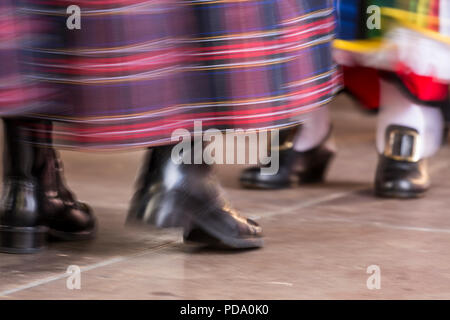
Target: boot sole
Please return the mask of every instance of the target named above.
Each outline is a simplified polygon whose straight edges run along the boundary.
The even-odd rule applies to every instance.
[[[92,230],[80,232],[73,233],[69,232],[65,232],[53,229],[49,229],[48,233],[50,237],[56,240],[67,241],[77,241],[90,240],[95,238],[97,234],[97,225],[95,225],[95,226]]]
[[[425,197],[426,191],[422,192],[416,192],[396,191],[375,191],[375,195],[382,198],[406,199],[416,199]]]
[[[271,190],[276,190],[287,189],[293,187],[294,183],[289,183],[281,185],[272,184],[268,183],[253,181],[240,180],[241,185],[245,188],[250,189]]]
[[[325,182],[323,176],[322,178],[304,179],[300,179],[295,183],[293,182],[281,185],[277,185],[268,183],[251,181],[241,180],[240,181],[241,185],[245,188],[248,189],[271,190],[277,190],[293,188],[293,187],[298,185],[298,186],[318,184]]]
[[[39,252],[45,249],[47,244],[47,240],[48,228],[44,226],[30,227],[20,227],[0,226],[0,252],[18,254],[27,254]]]
[[[227,236],[214,229],[208,227],[201,223],[195,223],[195,227],[192,227],[195,233],[191,232],[188,237],[184,237],[184,242],[205,244],[212,247],[216,247],[222,249],[250,249],[259,248],[263,247],[264,243],[263,238],[235,238]]]

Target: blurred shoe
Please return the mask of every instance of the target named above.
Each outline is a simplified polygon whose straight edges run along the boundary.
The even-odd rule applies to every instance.
[[[42,148],[27,142],[27,132],[21,120],[9,120],[4,121],[5,142],[3,191],[0,206],[0,252],[15,253],[32,253],[46,248],[48,234],[60,239],[69,240],[91,239],[95,234],[96,230],[96,221],[91,210],[86,204],[78,202],[64,183],[61,161],[57,157],[56,151],[51,148]]]
[[[127,221],[128,224],[137,224],[146,223],[160,228],[177,227],[183,227],[185,241],[202,243],[208,245],[238,249],[243,248],[255,248],[263,246],[262,229],[256,222],[240,216],[231,208],[223,197],[220,185],[213,173],[211,166],[204,164],[177,164],[171,157],[172,146],[152,148],[147,155],[147,159],[138,179],[137,189],[132,199]]]
[[[387,128],[386,137],[386,145],[384,154],[380,155],[375,178],[375,192],[377,196],[393,198],[416,198],[424,195],[430,186],[430,181],[426,159],[419,159],[417,151],[417,141],[419,133],[415,129],[399,126],[391,126]]]
[[[178,202],[178,188],[180,183],[184,183],[182,166],[174,164],[171,160],[171,146],[165,147],[156,147],[148,150],[138,176],[135,192],[131,201],[126,223],[139,225],[141,222],[161,228],[183,227],[184,208],[181,207]]]
[[[280,134],[279,160],[280,160],[278,173],[273,175],[262,175],[260,167],[252,167],[244,170],[240,178],[241,185],[247,188],[266,189],[278,189],[289,188],[296,184],[310,184],[324,181],[326,171],[331,161],[335,154],[335,148],[330,129],[328,134],[322,142],[315,148],[302,152],[295,151],[293,148],[293,140],[297,127],[293,129],[289,129],[288,133]]]
[[[80,240],[87,240],[95,237],[97,230],[97,222],[92,210],[86,203],[78,201],[74,195],[65,184],[64,174],[62,162],[55,149],[50,148],[38,148],[37,157],[43,158],[42,166],[36,168],[35,175],[37,179],[38,189],[38,195],[40,212],[44,215],[46,224],[49,228],[49,234],[52,238],[71,241]]]

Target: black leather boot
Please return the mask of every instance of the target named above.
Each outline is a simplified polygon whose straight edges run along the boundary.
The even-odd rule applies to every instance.
[[[417,141],[419,133],[414,129],[395,125],[387,127],[386,134],[386,144],[384,154],[380,155],[375,178],[375,194],[381,197],[400,198],[416,198],[424,195],[429,188],[430,182],[426,159],[419,159],[417,152]]]
[[[62,162],[54,149],[50,148],[40,148],[37,158],[42,158],[44,162],[37,161],[40,166],[34,167],[37,169],[35,173],[38,183],[38,197],[40,211],[45,217],[45,222],[49,229],[49,234],[52,238],[62,240],[87,240],[95,237],[97,229],[97,224],[96,219],[90,207],[86,204],[77,200],[74,194],[68,188],[65,183]]]
[[[247,188],[266,189],[279,189],[288,188],[296,184],[308,184],[322,182],[329,164],[335,153],[334,143],[331,136],[331,128],[325,139],[316,147],[310,150],[303,152],[298,152],[293,149],[293,142],[297,129],[301,130],[301,126],[296,128],[284,130],[280,132],[279,160],[280,160],[278,173],[273,175],[262,175],[260,167],[252,167],[244,170],[240,178],[241,185]]]
[[[33,174],[33,168],[35,160],[35,148],[30,144],[22,142],[25,138],[23,131],[11,121],[5,119],[4,124],[4,167],[3,190],[0,205],[0,251],[10,253],[33,253],[43,249],[46,245],[46,240],[48,229],[39,213],[39,207],[37,193],[37,186],[36,179]]]
[[[0,208],[0,251],[12,253],[32,253],[43,249],[46,245],[48,234],[60,239],[71,240],[77,240],[93,238],[96,228],[96,221],[89,207],[75,200],[73,195],[64,184],[61,162],[52,148],[39,147],[34,144],[27,127],[38,122],[14,119],[4,120],[5,143],[4,160],[4,185]],[[48,122],[38,121],[40,125],[51,126]]]
[[[147,151],[144,161],[137,179],[135,192],[132,198],[126,223],[129,224],[140,224],[143,222],[161,228],[183,227],[183,213],[185,209],[178,204],[178,193],[177,189],[180,183],[184,183],[183,177],[182,165],[176,165],[171,160],[171,147],[156,147]],[[170,176],[174,176],[174,180],[170,183]]]
[[[227,201],[223,198],[219,183],[213,174],[211,166],[204,164],[176,164],[171,157],[172,146],[155,147],[150,150],[138,181],[137,189],[132,200],[127,220],[128,224],[146,223],[158,227],[184,227],[184,241],[200,242],[208,245],[232,248],[260,248],[263,244],[261,227],[254,221],[241,217],[228,205]]]

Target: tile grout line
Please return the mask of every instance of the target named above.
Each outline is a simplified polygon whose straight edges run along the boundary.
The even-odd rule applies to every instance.
[[[342,223],[350,223],[358,225],[367,226],[372,226],[382,228],[392,229],[397,230],[414,231],[434,233],[441,233],[450,234],[450,229],[433,228],[427,227],[420,227],[400,225],[393,224],[374,221],[362,221],[340,218],[335,216],[327,217],[319,217],[315,216],[317,217],[312,217],[312,220],[321,221],[335,222]]]
[[[296,210],[311,207],[334,200],[342,198],[354,193],[354,192],[361,191],[367,188],[356,188],[344,192],[340,192],[329,194],[324,196],[309,200],[304,201],[297,205],[292,206],[284,208],[281,210],[276,211],[257,218],[259,220],[265,219],[267,218],[271,218],[275,216],[293,214],[297,214]]]
[[[132,255],[126,256],[121,256],[105,260],[100,262],[85,266],[80,268],[81,272],[85,272],[96,269],[101,267],[108,266],[121,262],[130,260],[134,258],[143,256],[150,253],[154,253],[167,247],[169,247],[177,243],[177,241],[171,241],[144,251]],[[70,276],[70,274],[65,273],[59,275],[51,276],[38,280],[30,282],[26,284],[10,289],[0,292],[0,297],[5,297],[12,294],[29,289],[52,282],[66,278]]]

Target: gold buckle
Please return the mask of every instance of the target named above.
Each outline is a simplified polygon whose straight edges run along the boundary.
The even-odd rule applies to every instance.
[[[293,142],[288,141],[286,142],[282,145],[281,144],[278,148],[280,152],[281,151],[291,149],[293,148]]]
[[[401,129],[392,129],[389,133],[388,140],[385,147],[384,154],[385,156],[393,159],[399,161],[416,162],[420,160],[418,156],[417,147],[417,141],[419,134],[416,130],[410,130],[403,128]],[[409,156],[393,155],[393,149],[395,141],[395,136],[398,134],[405,135],[413,137],[413,141],[411,155]]]

